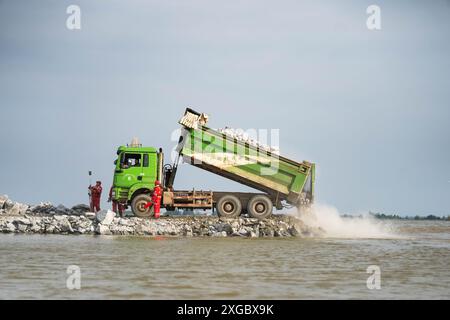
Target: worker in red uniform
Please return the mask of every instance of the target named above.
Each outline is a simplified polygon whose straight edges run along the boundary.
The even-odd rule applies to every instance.
[[[90,194],[91,192],[91,201],[90,208],[91,206],[91,211],[96,213],[97,212],[101,210],[100,207],[100,202],[102,190],[101,181],[96,181],[96,185],[94,186],[89,186]]]
[[[154,208],[154,216],[155,218],[159,218],[160,216],[160,209],[162,194],[162,189],[161,184],[157,179],[155,182],[155,186],[152,194],[152,198],[151,202],[147,203],[145,207],[146,208],[148,208],[152,206],[153,204]]]
[[[118,200],[113,199],[112,194],[113,190],[113,186],[111,186],[109,194],[108,202],[112,202],[112,211],[116,213],[119,213],[120,217],[123,217],[124,205],[117,201]]]

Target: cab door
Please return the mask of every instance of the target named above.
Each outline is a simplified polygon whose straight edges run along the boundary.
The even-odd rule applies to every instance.
[[[143,164],[142,169],[141,176],[140,180],[151,188],[153,188],[155,180],[157,179],[157,170],[156,153],[144,153],[143,156]]]
[[[125,152],[121,154],[116,170],[114,185],[120,188],[130,188],[141,180],[142,166],[143,158],[141,153],[133,152]]]

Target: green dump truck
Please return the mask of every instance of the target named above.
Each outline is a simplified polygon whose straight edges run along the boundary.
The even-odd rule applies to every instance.
[[[297,162],[281,156],[273,151],[207,127],[208,116],[188,108],[179,122],[182,128],[176,151],[177,157],[173,164],[164,164],[164,154],[161,148],[144,147],[136,142],[130,145],[118,147],[113,186],[113,200],[130,207],[135,215],[141,217],[152,217],[154,208],[145,205],[151,201],[151,194],[155,180],[161,181],[164,190],[161,205],[165,210],[186,209],[190,210],[199,209],[217,211],[219,216],[233,218],[245,213],[260,220],[272,215],[273,208],[281,209],[287,206],[295,206],[301,208],[310,206],[314,200],[315,164],[305,161]],[[239,192],[192,190],[174,190],[174,183],[178,168],[181,159],[189,164],[260,191],[261,192]]]

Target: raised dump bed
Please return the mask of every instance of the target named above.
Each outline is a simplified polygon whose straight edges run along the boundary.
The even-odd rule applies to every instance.
[[[298,162],[269,151],[263,148],[220,132],[206,126],[207,119],[205,115],[188,108],[179,123],[184,127],[180,138],[178,149],[185,161],[195,166],[269,194],[278,208],[281,201],[285,200],[292,205],[299,206],[312,204],[314,197],[314,187],[315,165],[306,161]]]

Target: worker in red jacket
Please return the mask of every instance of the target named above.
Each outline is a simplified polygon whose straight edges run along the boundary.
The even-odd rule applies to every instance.
[[[109,194],[108,202],[112,202],[112,211],[116,213],[119,213],[120,217],[123,217],[124,205],[119,202],[112,197],[113,190],[113,186],[111,186]]]
[[[96,185],[94,186],[89,186],[89,188],[91,196],[91,204],[90,204],[92,213],[93,212],[97,212],[101,210],[100,207],[100,202],[102,190],[101,181],[96,181]]]
[[[155,186],[153,191],[151,201],[146,204],[145,208],[150,208],[153,204],[154,208],[154,217],[159,219],[160,215],[160,209],[162,194],[162,189],[161,184],[157,179],[155,182]]]
[[[162,188],[160,183],[157,179],[155,182],[155,187],[153,191],[152,197],[152,201],[154,204],[154,208],[155,218],[159,218],[160,216],[160,208],[162,196]]]

